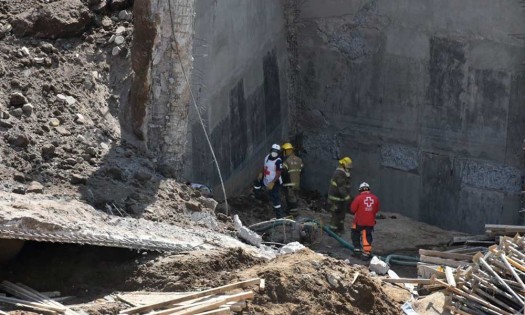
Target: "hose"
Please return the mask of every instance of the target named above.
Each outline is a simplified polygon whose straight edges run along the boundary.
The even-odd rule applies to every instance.
[[[392,264],[404,266],[417,266],[417,263],[420,261],[419,258],[411,256],[399,255],[393,254],[389,254],[386,258],[382,257],[379,257],[383,260],[388,264]]]
[[[415,267],[419,261],[420,261],[418,257],[393,254],[391,254],[385,257],[379,256],[377,257],[391,265],[408,266]],[[288,219],[276,219],[278,220],[267,221],[258,223],[250,226],[249,228],[256,232],[263,232],[281,225],[298,223],[296,221]],[[300,221],[301,222],[311,222],[315,223],[322,228],[323,231],[336,240],[344,247],[354,252],[354,246],[342,238],[337,234],[331,230],[328,226],[322,225],[318,220],[307,218]]]

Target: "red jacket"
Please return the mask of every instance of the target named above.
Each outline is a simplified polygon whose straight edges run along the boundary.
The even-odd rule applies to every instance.
[[[354,224],[362,226],[375,226],[375,218],[380,209],[380,203],[378,197],[373,194],[369,191],[363,191],[354,199],[350,206],[350,211],[355,215],[354,220]]]

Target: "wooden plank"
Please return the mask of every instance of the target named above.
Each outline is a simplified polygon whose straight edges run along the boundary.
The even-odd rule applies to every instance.
[[[463,261],[472,261],[472,259],[473,255],[462,254],[456,253],[443,252],[434,250],[419,249],[419,254],[431,257],[437,257],[441,258],[458,260]]]
[[[227,307],[222,307],[215,310],[208,311],[196,314],[199,315],[230,315],[231,313],[230,309]]]
[[[447,266],[445,267],[445,271],[446,279],[448,284],[454,287],[456,287],[456,283],[453,272],[454,272],[453,269]]]
[[[453,287],[444,282],[437,279],[431,279],[434,281],[443,285],[449,289],[451,291],[469,300],[473,301],[482,305],[494,311],[499,312],[502,314],[508,315],[512,315],[513,314],[506,311],[505,311],[498,307],[494,306],[490,303],[484,300],[471,295],[455,287]]]
[[[432,257],[424,255],[420,255],[420,261],[422,262],[429,263],[457,268],[457,267],[464,266],[469,264],[469,262],[463,261],[458,261],[449,259],[445,259],[437,257]]]
[[[462,247],[453,249],[451,249],[444,252],[455,253],[456,253],[472,255],[476,254],[478,252],[486,252],[487,250],[487,248],[483,246],[464,246],[466,247]]]
[[[519,225],[509,225],[489,224],[485,224],[485,230],[496,231],[504,231],[520,233],[525,233],[525,226]]]
[[[33,296],[36,302],[42,302],[48,305],[64,308],[66,315],[79,315],[77,313],[57,301],[54,300],[32,288],[21,283],[14,284],[8,281],[5,281],[1,284],[7,285],[29,296]]]
[[[439,278],[445,278],[445,274],[442,270],[441,271],[442,267],[437,265],[432,265],[424,263],[418,262],[417,265],[418,276],[419,278],[423,278],[430,279],[432,275],[436,275]]]
[[[138,305],[134,303],[133,303],[125,298],[119,294],[118,295],[117,293],[116,298],[119,300],[133,307],[137,307]]]
[[[187,307],[184,309],[176,308],[155,312],[152,314],[159,315],[165,315],[169,314],[178,315],[192,315],[216,309],[221,307],[225,304],[229,302],[236,302],[247,299],[253,299],[254,293],[253,291],[246,291],[248,292],[243,292],[226,297],[216,298],[204,303],[194,306]]]
[[[241,301],[239,302],[229,302],[225,304],[228,308],[229,307],[232,312],[242,312],[247,306],[246,301]]]
[[[455,236],[450,240],[449,245],[460,244],[464,243],[467,241],[487,241],[492,240],[495,238],[494,237],[486,235],[472,235],[468,236]]]
[[[165,301],[132,308],[121,311],[120,314],[134,314],[139,312],[143,312],[150,311],[154,309],[182,302],[204,296],[209,295],[213,295],[229,291],[240,288],[244,288],[255,285],[261,285],[261,278],[254,278],[252,279],[246,280],[223,286],[189,294],[187,295],[175,298]]]
[[[49,305],[40,303],[23,300],[15,298],[7,297],[0,297],[0,302],[2,302],[22,307],[32,308],[33,309],[37,309],[41,311],[44,310],[48,312],[63,313],[64,313],[64,309]]]
[[[381,280],[384,282],[391,283],[404,283],[421,284],[425,285],[434,283],[429,279],[425,279],[411,278],[400,278],[394,279],[390,278],[386,278]]]

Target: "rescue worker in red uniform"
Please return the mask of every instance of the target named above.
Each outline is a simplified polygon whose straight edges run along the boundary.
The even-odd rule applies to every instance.
[[[265,157],[264,162],[263,174],[262,183],[266,188],[269,194],[275,213],[277,219],[284,217],[284,209],[282,208],[279,189],[282,184],[282,180],[281,175],[283,168],[283,163],[280,157],[280,153],[281,147],[277,144],[273,144],[269,154]]]
[[[328,201],[332,214],[330,228],[340,235],[344,234],[344,222],[347,209],[352,197],[350,192],[350,188],[352,161],[350,157],[345,157],[339,160],[339,164],[332,176],[328,192]]]
[[[376,221],[376,215],[380,209],[380,203],[378,197],[371,193],[369,184],[365,182],[360,184],[359,189],[360,194],[351,202],[350,211],[354,214],[354,218],[352,226],[351,235],[354,248],[354,253],[357,254],[361,253],[364,259],[370,259],[372,255],[372,243],[373,239],[372,234]]]

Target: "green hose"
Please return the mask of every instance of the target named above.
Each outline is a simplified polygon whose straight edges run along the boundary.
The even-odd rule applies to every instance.
[[[393,254],[391,254],[386,257],[377,256],[384,261],[389,265],[412,266],[417,266],[417,263],[420,261],[418,257],[409,256]],[[313,222],[322,227],[323,231],[336,240],[344,247],[354,252],[354,246],[349,243],[334,232],[327,226],[322,224],[316,220],[312,219],[305,219],[301,222]],[[256,232],[263,232],[285,224],[290,223],[290,219],[279,219],[274,221],[269,226],[257,227],[251,228]]]
[[[420,261],[419,258],[411,256],[400,255],[392,254],[391,254],[386,257],[387,258],[379,257],[383,260],[388,264],[393,264],[405,266],[417,266],[417,263]]]

